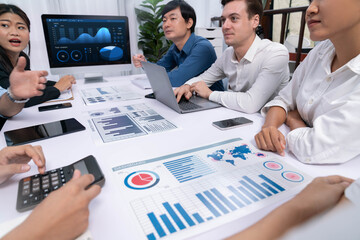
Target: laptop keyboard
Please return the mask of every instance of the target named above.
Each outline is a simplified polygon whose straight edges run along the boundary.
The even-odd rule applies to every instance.
[[[201,108],[202,107],[189,101],[185,98],[184,97],[182,98],[181,99],[178,104],[181,110],[192,110]]]

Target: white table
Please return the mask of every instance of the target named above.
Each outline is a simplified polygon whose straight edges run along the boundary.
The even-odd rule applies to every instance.
[[[75,99],[71,101],[73,108],[44,112],[38,112],[37,106],[25,109],[6,123],[1,132],[18,128],[74,117],[88,128],[86,115],[82,112],[117,105],[126,105],[140,103],[144,103],[155,110],[161,115],[176,125],[179,129],[171,131],[128,139],[101,145],[95,145],[90,135],[89,129],[79,132],[34,143],[42,145],[47,161],[47,169],[52,169],[67,165],[90,154],[96,157],[106,177],[106,182],[100,195],[90,203],[90,221],[89,230],[95,239],[134,239],[134,228],[127,219],[128,209],[122,206],[120,192],[116,189],[117,185],[113,181],[111,168],[126,163],[135,162],[186,150],[211,143],[239,137],[249,142],[255,146],[254,136],[262,126],[264,119],[258,114],[249,115],[224,108],[209,110],[186,114],[179,114],[155,100],[145,98],[123,102],[85,106],[79,93],[80,88],[84,88],[118,84],[126,86],[143,95],[150,92],[150,90],[143,90],[131,84],[130,80],[136,76],[107,78],[108,82],[102,83],[84,84],[82,79],[73,88]],[[297,161],[291,153],[286,152],[284,159],[297,168],[313,176],[321,176],[338,174],[353,178],[359,178],[360,156],[342,165],[306,165]],[[18,182],[21,178],[37,173],[33,166],[29,173],[19,174],[0,186],[0,223],[22,216],[27,213],[19,213],[15,210]],[[199,239],[217,239],[229,236],[245,228],[265,215],[275,207],[275,205],[220,227],[196,237]],[[210,124],[214,121],[242,116],[254,121],[253,125],[224,131],[220,131]],[[7,146],[1,133],[0,147]],[[281,130],[285,133],[289,130],[282,125]]]

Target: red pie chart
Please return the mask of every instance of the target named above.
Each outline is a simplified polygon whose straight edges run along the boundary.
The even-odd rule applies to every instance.
[[[153,177],[150,175],[145,173],[141,173],[137,175],[132,178],[131,181],[133,184],[138,185],[140,186],[145,185],[149,183],[153,180]]]
[[[138,171],[130,173],[125,179],[124,182],[125,186],[131,189],[140,190],[142,190],[150,188],[154,186],[158,183],[160,179],[157,173],[156,173],[152,171],[145,170],[141,170],[143,171]]]

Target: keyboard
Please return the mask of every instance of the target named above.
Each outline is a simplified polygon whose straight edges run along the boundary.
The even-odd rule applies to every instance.
[[[188,110],[192,110],[201,108],[202,107],[198,105],[191,102],[184,97],[182,97],[178,104],[181,110],[187,111]]]

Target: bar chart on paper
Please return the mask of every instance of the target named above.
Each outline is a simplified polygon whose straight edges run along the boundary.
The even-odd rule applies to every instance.
[[[179,232],[194,228],[196,226],[225,217],[233,213],[238,212],[237,217],[248,214],[256,209],[265,202],[271,200],[276,201],[276,196],[286,191],[292,181],[284,177],[281,178],[270,176],[255,169],[254,165],[242,170],[230,173],[226,178],[212,178],[189,185],[183,186],[133,201],[131,205],[146,235],[147,239],[152,240],[174,235]],[[293,172],[293,177],[299,180],[300,173]]]
[[[295,194],[310,182],[311,177],[299,171],[284,161],[277,159],[275,155],[261,152],[253,146],[242,140],[237,138],[194,148],[180,152],[141,161],[113,167],[114,172],[119,180],[119,188],[122,192],[123,196],[127,196],[126,202],[129,204],[134,221],[142,238],[150,240],[161,239],[183,239],[190,238],[219,226],[243,217],[279,202]]]

